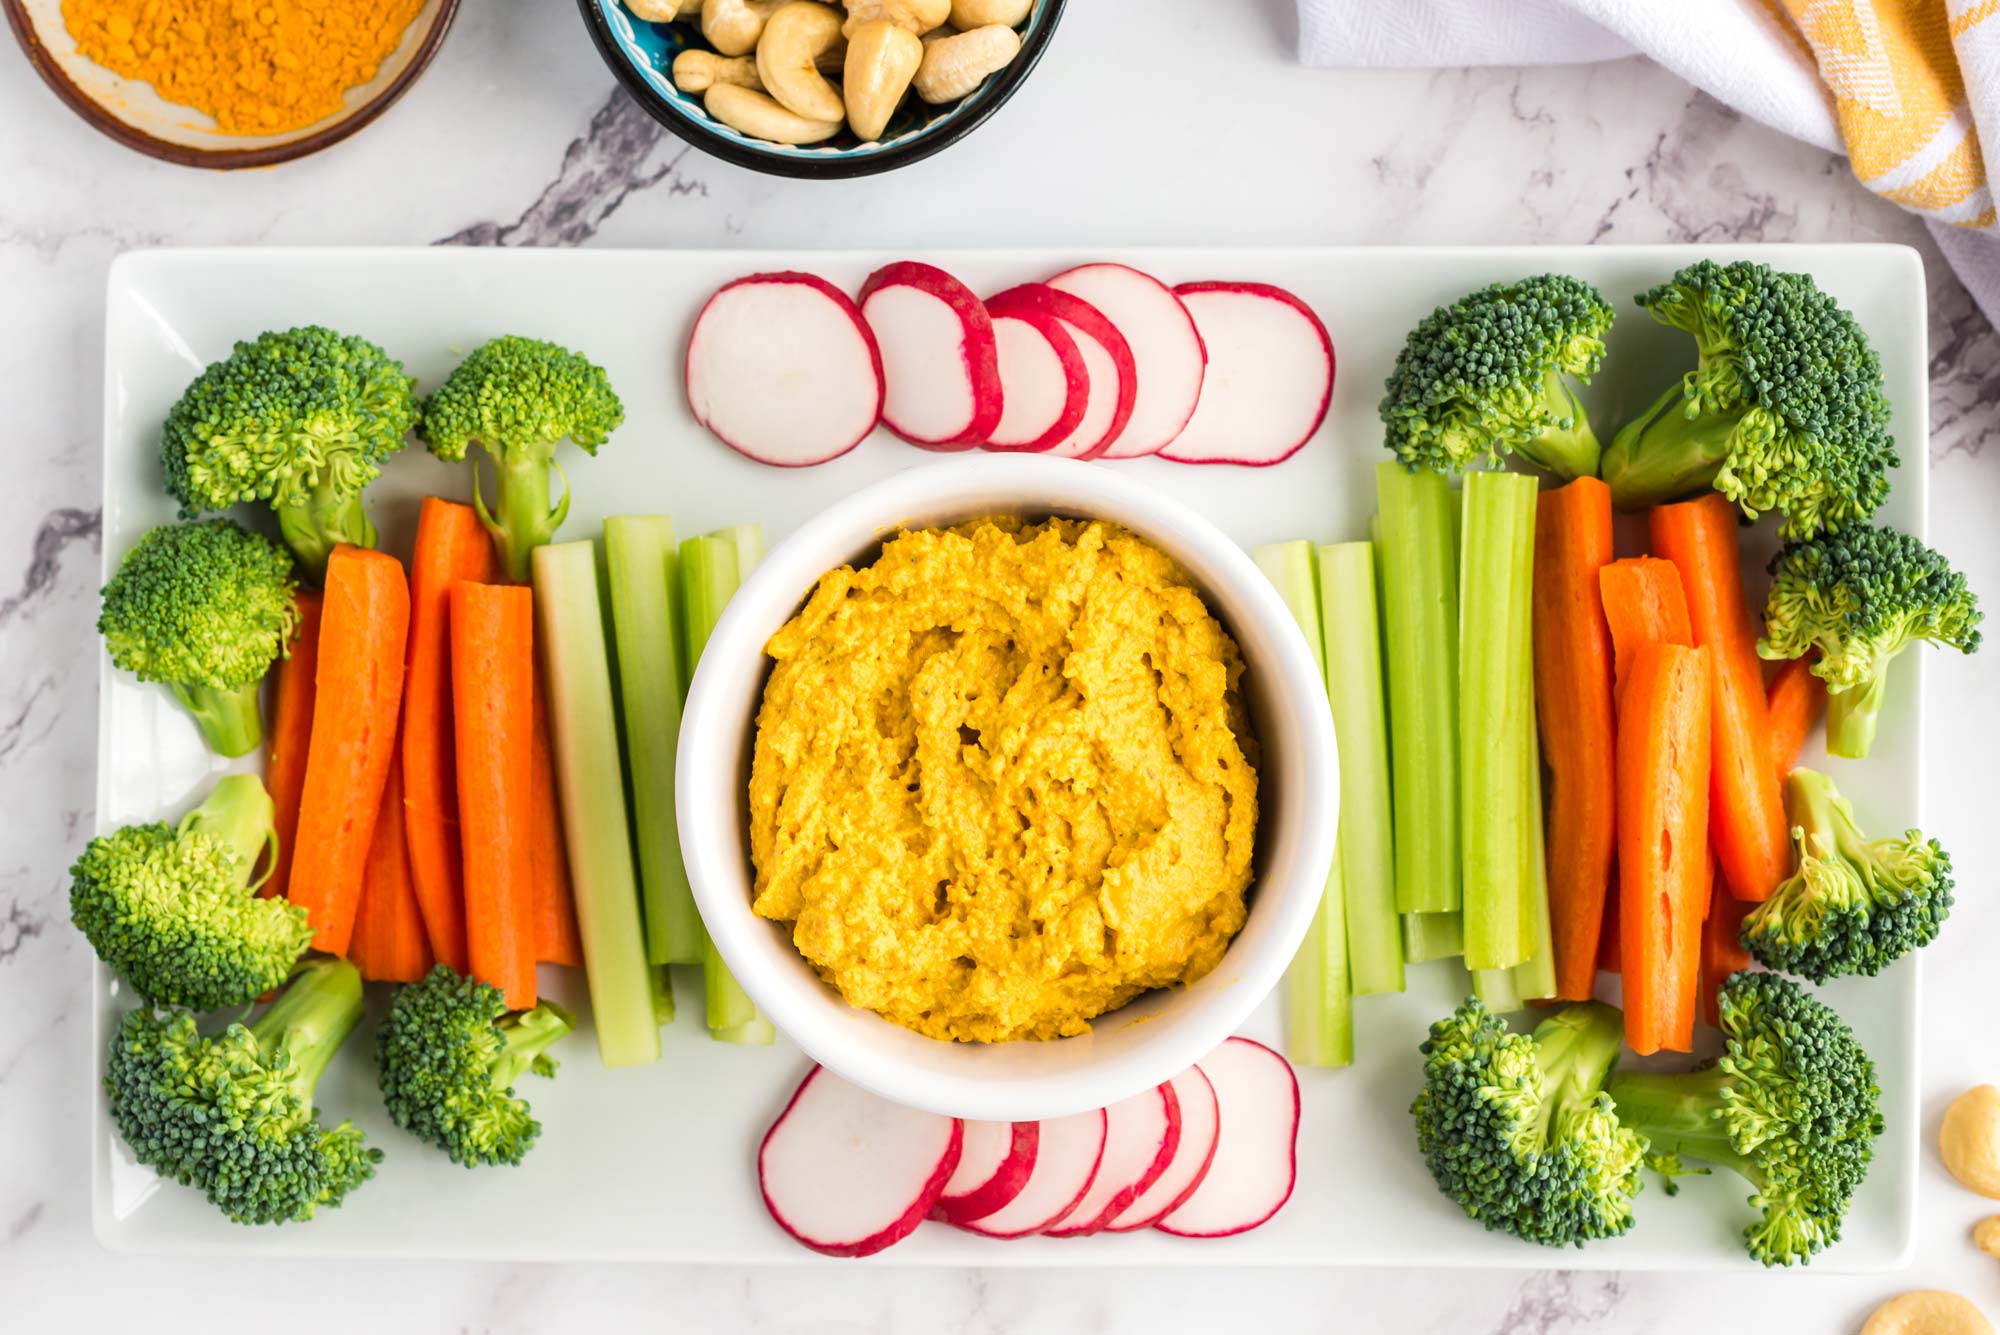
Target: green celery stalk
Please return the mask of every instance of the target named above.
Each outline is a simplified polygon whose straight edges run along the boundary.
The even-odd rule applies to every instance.
[[[541,546],[532,555],[533,586],[548,679],[551,731],[569,863],[600,1056],[606,1067],[629,1066],[659,1059],[657,981],[646,957],[638,884],[633,861],[610,660],[595,551],[589,540]]]
[[[1515,971],[1509,968],[1471,970],[1473,992],[1496,1014],[1503,1014],[1519,1010],[1525,1004],[1516,981]]]
[[[1409,964],[1419,964],[1461,956],[1463,952],[1463,921],[1461,913],[1434,913],[1400,914],[1405,958]]]
[[[1341,857],[1337,847],[1311,927],[1285,974],[1285,1044],[1288,1056],[1296,1064],[1324,1067],[1345,1066],[1353,1062],[1353,1018]],[[1316,554],[1310,542],[1295,541],[1256,548],[1252,558],[1280,593],[1318,663],[1324,669]]]
[[[681,707],[678,639],[676,549],[669,517],[634,514],[605,520],[605,546],[644,917],[648,958],[654,964],[699,964],[705,937],[681,857],[674,797],[674,774]]]
[[[727,603],[741,582],[741,573],[761,558],[762,536],[759,526],[743,526],[683,541],[679,555],[686,652],[685,664],[686,684],[691,683],[702,652]],[[717,1041],[763,1046],[774,1041],[775,1031],[727,968],[719,952],[704,932],[702,954],[707,1026]]]
[[[1474,472],[1465,478],[1461,582],[1459,674],[1462,841],[1466,965],[1474,971],[1511,968],[1530,958],[1525,909],[1529,808],[1524,759],[1536,745],[1530,693],[1520,679],[1531,611],[1532,569],[1519,559],[1525,550],[1531,562],[1537,481],[1526,475]]]
[[[1389,765],[1373,543],[1358,542],[1322,547],[1319,552],[1319,582],[1326,683],[1335,722],[1340,766],[1339,839],[1351,987],[1356,996],[1401,992],[1405,989],[1403,946],[1395,899],[1395,870]]]
[[[1528,809],[1528,839],[1523,850],[1526,863],[1523,880],[1524,934],[1531,956],[1513,970],[1516,988],[1526,1001],[1553,998],[1557,990],[1546,856],[1546,833],[1543,800],[1543,772],[1536,719],[1532,626],[1534,543],[1530,540],[1517,555],[1517,577],[1529,590],[1530,613],[1519,633],[1516,651],[1519,657],[1517,676],[1522,697],[1521,709],[1529,730],[1529,742],[1523,749],[1523,780]],[[1531,520],[1536,512],[1532,501],[1529,512]]]
[[[1377,476],[1385,636],[1398,911],[1405,914],[1455,912],[1461,908],[1457,698],[1457,510],[1448,480],[1437,473],[1408,471],[1391,460],[1378,465]]]

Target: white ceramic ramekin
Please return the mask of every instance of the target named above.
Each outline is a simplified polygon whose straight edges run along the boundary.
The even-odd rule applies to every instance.
[[[1285,604],[1240,547],[1195,512],[1109,467],[1029,456],[982,455],[917,467],[841,500],[774,548],[735,595],[706,646],[686,706],[679,745],[677,811],[686,865],[703,919],[724,960],[762,1011],[810,1056],[846,1078],[896,1102],[954,1116],[989,1120],[1036,1120],[1108,1105],[1166,1080],[1199,1059],[1239,1027],[1276,984],[1308,928],[1333,858],[1338,794],[1337,755],[1322,677]],[[1245,692],[1262,751],[1258,856],[1248,921],[1216,970],[1189,988],[1154,992],[1094,1022],[1091,1034],[1057,1041],[966,1044],[929,1039],[848,1004],[797,954],[785,926],[753,916],[746,808],[754,720],[769,667],[762,646],[796,612],[823,572],[845,563],[866,563],[898,528],[944,525],[990,514],[1103,518],[1121,524],[1176,557],[1242,647]]]

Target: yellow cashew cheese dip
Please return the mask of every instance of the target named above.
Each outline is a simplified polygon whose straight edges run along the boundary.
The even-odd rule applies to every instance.
[[[973,1041],[1056,1038],[1087,1032],[1089,1021],[1150,989],[1194,982],[1214,968],[1245,919],[1257,814],[1256,749],[1238,687],[1244,668],[1239,649],[1174,562],[1154,546],[1109,523],[998,517],[897,535],[872,565],[826,573],[803,610],[767,643],[774,665],[759,711],[749,794],[755,913],[791,925],[796,948],[847,1001],[933,1038]]]

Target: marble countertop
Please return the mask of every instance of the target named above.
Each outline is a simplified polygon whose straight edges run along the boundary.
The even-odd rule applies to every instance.
[[[439,62],[401,105],[355,141],[299,165],[220,178],[169,167],[126,153],[76,122],[10,54],[0,64],[0,350],[12,482],[0,491],[0,931],[0,988],[13,1018],[0,1031],[0,1299],[12,1330],[113,1330],[144,1313],[151,1328],[218,1330],[309,1300],[287,1324],[371,1331],[715,1330],[1136,1332],[1189,1327],[1555,1335],[1587,1329],[1633,1335],[1684,1328],[1692,1285],[1705,1330],[1850,1331],[1879,1298],[1906,1287],[1954,1287],[2000,1315],[2000,1267],[1965,1241],[1982,1203],[1953,1187],[1927,1150],[1941,1107],[1964,1085],[2000,1077],[2000,1040],[1925,1051],[1925,1159],[1918,1259],[1903,1277],[1423,1271],[953,1272],[382,1263],[238,1265],[219,1290],[191,1262],[103,1253],[88,1223],[86,946],[65,921],[65,868],[92,825],[102,308],[105,267],[122,250],[159,245],[443,244],[636,246],[1056,245],[1889,240],[1923,252],[1931,291],[1933,534],[1982,589],[2000,589],[2000,471],[1980,458],[2000,430],[2000,342],[1912,219],[1855,186],[1844,163],[1751,124],[1644,62],[1548,69],[1344,74],[1302,70],[1291,61],[1291,0],[1150,0],[1138,25],[1131,4],[1076,3],[1042,68],[998,118],[959,150],[883,179],[813,185],[753,175],[693,154],[620,95],[564,0],[489,0],[465,7]],[[2000,926],[1989,892],[1997,842],[1982,783],[2000,662],[1991,652],[1932,674],[1927,825],[1956,851],[1963,889],[1956,922],[1926,960],[1929,1013],[1992,1008],[1993,982],[1979,948]],[[183,1296],[192,1279],[220,1297]]]

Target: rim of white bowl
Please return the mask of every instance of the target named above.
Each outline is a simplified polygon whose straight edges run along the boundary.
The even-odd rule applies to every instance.
[[[773,548],[733,597],[707,642],[688,694],[677,755],[677,816],[686,871],[710,938],[735,977],[765,1016],[812,1059],[890,1101],[947,1115],[994,1121],[1048,1119],[1111,1104],[1178,1075],[1236,1031],[1276,985],[1309,928],[1334,855],[1335,820],[1313,816],[1338,810],[1338,767],[1332,722],[1319,669],[1284,602],[1243,549],[1197,512],[1139,481],[1087,461],[989,455],[918,465],[835,502]],[[822,574],[909,521],[940,510],[964,513],[1052,512],[1105,518],[1140,533],[1183,564],[1241,643],[1251,622],[1265,643],[1249,666],[1269,680],[1297,782],[1281,794],[1286,833],[1275,842],[1260,828],[1260,847],[1290,843],[1284,866],[1259,868],[1250,921],[1207,980],[1194,1010],[1096,1061],[1057,1055],[1089,1038],[1000,1045],[1050,1054],[1036,1072],[982,1073],[957,1054],[983,1047],[925,1038],[848,1003],[814,974],[779,927],[751,913],[739,777],[766,675],[764,641],[795,614]],[[907,1056],[868,1050],[855,1037],[857,1019],[925,1044]],[[1146,999],[1095,1020],[1098,1030]],[[729,775],[726,782],[688,782],[690,775]],[[745,695],[747,709],[722,697]],[[1027,492],[1043,500],[1004,499]]]

